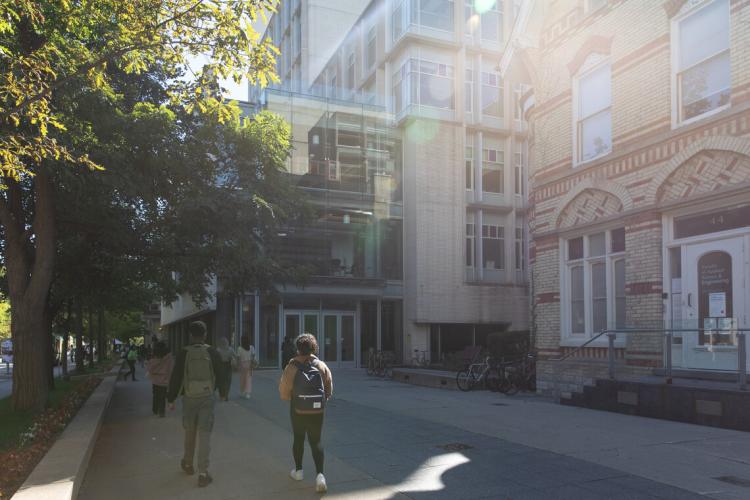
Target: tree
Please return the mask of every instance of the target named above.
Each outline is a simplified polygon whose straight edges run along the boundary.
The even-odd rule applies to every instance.
[[[50,309],[50,286],[55,276],[58,236],[56,197],[60,173],[76,163],[92,170],[115,167],[96,159],[92,148],[99,140],[99,135],[73,98],[80,91],[118,102],[116,83],[121,75],[141,76],[156,66],[170,83],[160,88],[167,100],[133,112],[148,116],[166,115],[165,103],[189,116],[201,115],[213,126],[237,119],[232,106],[221,99],[220,78],[243,78],[262,84],[276,78],[273,72],[277,50],[252,29],[251,22],[275,5],[275,0],[81,0],[16,1],[0,0],[0,170],[2,177],[0,204],[3,254],[11,312],[16,365],[14,371],[13,404],[16,409],[39,409],[46,403],[45,359],[53,313]],[[189,55],[205,54],[209,61],[192,79],[180,78]]]

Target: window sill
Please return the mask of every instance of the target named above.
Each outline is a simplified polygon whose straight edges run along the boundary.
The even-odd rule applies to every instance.
[[[730,108],[731,104],[729,103],[722,106],[702,114],[686,120],[680,121],[674,121],[672,128],[674,130],[699,122],[704,119],[711,117],[724,111]],[[673,116],[677,115],[676,114],[675,110],[673,110]]]
[[[577,161],[573,163],[573,168],[583,167],[588,165],[596,161],[606,157],[612,153],[612,149],[610,147],[610,150],[595,157],[588,159],[584,161]]]

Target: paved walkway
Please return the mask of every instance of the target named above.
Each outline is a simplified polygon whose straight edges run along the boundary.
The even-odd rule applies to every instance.
[[[335,370],[335,398],[329,406],[324,433],[326,448],[326,472],[331,498],[382,499],[400,498],[431,499],[493,498],[508,499],[653,499],[750,499],[750,489],[713,479],[722,475],[750,480],[750,434],[559,406],[533,396],[507,397],[484,392],[464,393],[417,387],[366,377],[361,370]],[[256,374],[253,400],[235,400],[217,405],[210,470],[216,481],[206,489],[197,489],[195,477],[188,478],[179,470],[182,436],[178,412],[160,420],[150,415],[150,387],[147,382],[119,382],[99,438],[79,498],[83,500],[184,498],[251,499],[314,498],[312,466],[307,448],[305,459],[306,480],[298,484],[286,477],[291,466],[288,408],[276,395],[277,371]]]

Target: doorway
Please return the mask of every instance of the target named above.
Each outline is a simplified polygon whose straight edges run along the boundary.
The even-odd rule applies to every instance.
[[[687,328],[701,328],[707,330],[683,334],[682,354],[685,368],[713,370],[736,370],[738,361],[736,329],[749,327],[747,320],[749,296],[744,285],[749,268],[745,260],[746,250],[744,236],[686,245],[682,247],[682,255],[684,286],[682,297],[683,325]]]
[[[319,358],[330,365],[340,367],[355,367],[356,356],[355,314],[350,312],[326,311],[305,311],[287,310],[285,314],[285,334],[293,338],[303,333],[310,333],[316,337],[319,347]]]

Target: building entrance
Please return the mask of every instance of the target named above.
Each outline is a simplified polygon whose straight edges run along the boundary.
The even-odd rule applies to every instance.
[[[747,319],[750,297],[744,284],[750,267],[747,262],[746,236],[685,245],[682,249],[684,287],[682,295],[683,319],[685,327],[708,329],[694,334],[683,334],[682,356],[686,368],[716,370],[736,370],[738,361],[736,329],[749,327]]]
[[[317,338],[319,346],[319,357],[328,364],[339,367],[354,367],[356,350],[355,313],[335,311],[303,311],[285,310],[284,334],[293,338],[303,333],[310,333]]]

